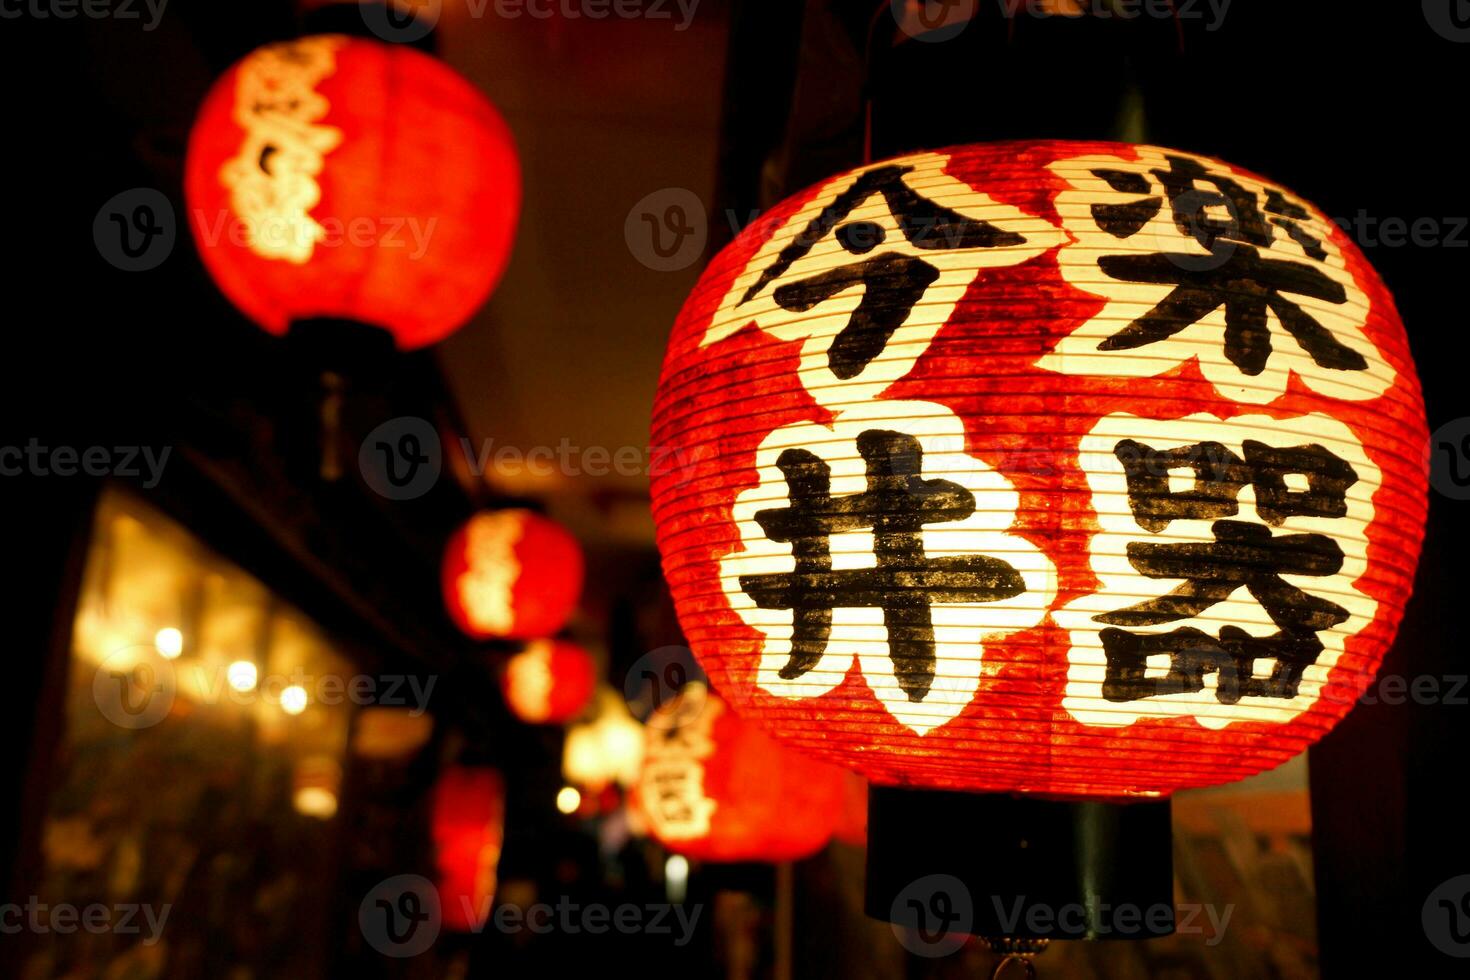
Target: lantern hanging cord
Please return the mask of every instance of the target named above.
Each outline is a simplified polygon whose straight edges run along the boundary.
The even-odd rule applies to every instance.
[[[1007,967],[1011,964],[1019,964],[1023,971],[1022,976],[1029,980],[1036,980],[1037,974],[1034,962],[1031,958],[1018,955],[1008,955],[1000,960],[990,975],[990,980],[1003,980]]]
[[[866,165],[872,162],[872,117],[873,97],[872,70],[875,60],[875,44],[880,24],[886,15],[892,16],[895,10],[892,0],[879,0],[869,23],[862,55],[862,110],[863,114],[862,163]],[[1015,44],[1017,15],[1022,0],[1003,0],[1003,15],[1007,21],[1007,45]],[[1182,56],[1185,50],[1185,39],[1178,6],[1174,0],[1166,0],[1174,26],[1178,53]],[[968,19],[973,20],[976,14],[971,13]],[[1083,8],[1078,7],[1078,13],[1083,12]],[[895,27],[899,26],[895,19]]]
[[[982,942],[993,952],[1001,957],[990,974],[990,980],[1007,980],[1008,968],[1013,964],[1019,966],[1021,970],[1020,976],[1028,980],[1035,980],[1038,976],[1034,959],[1048,948],[1049,939],[1031,939],[1016,937],[982,937]],[[1014,977],[1015,970],[1008,972]]]

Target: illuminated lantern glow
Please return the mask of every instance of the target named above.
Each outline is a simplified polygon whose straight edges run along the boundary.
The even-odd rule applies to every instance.
[[[357,321],[387,329],[404,350],[435,343],[459,328],[487,299],[508,261],[520,204],[519,166],[510,131],[494,108],[473,86],[441,62],[408,47],[337,35],[321,35],[263,46],[230,68],[208,92],[192,131],[186,160],[185,191],[191,227],[204,264],[225,295],[245,314],[270,333],[284,335],[293,320],[327,319]]]
[[[502,692],[509,707],[520,720],[534,724],[560,724],[577,716],[589,703],[597,682],[596,665],[589,653],[577,644],[559,640],[534,641],[524,650],[509,658],[500,677]]]
[[[434,717],[426,712],[415,713],[415,709],[387,707],[373,705],[364,707],[357,711],[351,742],[351,751],[360,758],[376,760],[404,759],[412,756],[425,746],[433,735]]]
[[[836,827],[834,831],[834,838],[842,843],[855,847],[866,846],[868,834],[868,785],[866,780],[850,771],[844,771],[843,798]]]
[[[505,806],[503,781],[499,773],[486,767],[452,766],[443,772],[433,791],[431,826],[438,874],[437,883],[444,928],[454,931],[476,931],[485,923],[496,888],[498,863],[503,843]]]
[[[651,835],[668,849],[692,858],[716,862],[778,862],[802,859],[821,849],[832,836],[840,816],[845,772],[783,747],[754,724],[741,719],[722,699],[710,692],[702,698],[673,700],[656,710],[647,723],[643,767],[636,791],[637,803]]]
[[[442,587],[447,610],[459,629],[474,639],[537,639],[560,631],[575,610],[580,597],[584,569],[582,553],[575,539],[557,523],[528,510],[515,509],[477,513],[451,537],[446,547],[442,567]]]
[[[1325,734],[1369,684],[1394,636],[1410,591],[1427,507],[1423,401],[1403,327],[1385,286],[1344,233],[1296,193],[1221,161],[1154,147],[1092,142],[1035,142],[967,146],[897,158],[834,177],[782,203],[713,259],[674,326],[654,410],[654,446],[679,447],[689,466],[653,476],[652,497],[663,561],[687,638],[713,682],[741,713],[795,746],[858,771],[880,786],[1106,801],[1164,797],[1181,788],[1224,783],[1279,765]]]
[[[337,813],[341,778],[341,768],[335,760],[327,756],[309,756],[297,762],[293,776],[293,809],[300,814],[322,820],[329,820]]]
[[[643,726],[634,718],[620,694],[606,684],[598,690],[591,718],[568,729],[563,748],[563,774],[568,783],[587,788],[600,795],[615,785],[626,787],[633,785],[640,775],[644,748]]]

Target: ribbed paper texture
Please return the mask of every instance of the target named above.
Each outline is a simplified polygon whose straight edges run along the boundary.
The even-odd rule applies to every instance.
[[[405,350],[431,344],[458,329],[486,300],[508,259],[520,204],[519,164],[509,129],[491,104],[475,88],[441,62],[405,46],[325,34],[266,46],[230,68],[208,92],[191,133],[186,162],[185,191],[189,222],[202,260],[221,290],[247,316],[271,333],[284,334],[292,320],[320,318],[353,320],[385,328]]]
[[[890,160],[828,180],[767,213],[713,260],[675,324],[654,409],[653,443],[674,465],[655,471],[652,498],[665,570],[692,648],[734,709],[794,745],[887,784],[1103,798],[1154,795],[1237,779],[1284,762],[1331,728],[1372,681],[1410,592],[1426,509],[1426,435],[1422,399],[1401,323],[1383,284],[1343,232],[1294,192],[1222,162],[1161,148],[1046,141],[964,147]]]

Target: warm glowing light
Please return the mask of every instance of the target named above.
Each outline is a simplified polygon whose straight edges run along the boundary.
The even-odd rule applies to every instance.
[[[399,759],[411,756],[427,744],[433,733],[434,717],[427,713],[415,713],[416,709],[376,706],[364,706],[357,714],[352,739],[352,751],[361,757],[376,759]]]
[[[583,580],[583,556],[577,541],[559,524],[527,509],[480,512],[468,520],[447,542],[441,568],[441,583],[447,612],[463,632],[475,639],[537,639],[560,631],[577,607]]]
[[[889,785],[1101,799],[1165,796],[1179,789],[1225,783],[1280,764],[1316,741],[1350,709],[1377,671],[1409,597],[1426,514],[1424,406],[1402,323],[1383,283],[1344,230],[1291,190],[1224,162],[1155,146],[1060,142],[975,145],[903,156],[832,177],[771,210],[713,259],[674,327],[654,408],[653,445],[677,450],[683,464],[652,474],[653,507],[666,574],[691,648],[734,709],[792,744]]]
[[[237,660],[228,665],[226,672],[226,678],[228,683],[233,690],[243,693],[254,690],[258,681],[258,669],[253,662],[246,660]]]
[[[308,705],[309,699],[305,688],[299,685],[290,685],[282,690],[280,697],[280,705],[283,711],[290,715],[300,715]]]
[[[620,694],[605,685],[598,692],[593,720],[569,728],[564,745],[563,776],[570,783],[598,790],[614,783],[627,787],[636,783],[642,766],[644,746],[643,727],[633,718]]]
[[[504,785],[499,773],[487,768],[453,765],[443,772],[434,790],[431,823],[438,877],[437,884],[444,927],[454,931],[479,931],[488,916],[496,888],[498,863],[504,838]]]
[[[296,789],[293,798],[293,806],[298,813],[320,819],[330,819],[338,810],[338,797],[331,791],[323,787],[306,786]]]
[[[341,768],[335,759],[326,755],[314,755],[299,759],[296,764],[293,778],[294,788],[292,795],[292,807],[302,815],[325,820],[334,816],[338,808],[338,792],[341,782]]]
[[[787,861],[806,857],[823,847],[833,834],[840,816],[845,771],[784,747],[751,722],[738,717],[719,696],[707,690],[689,691],[694,682],[684,688],[693,697],[669,700],[655,711],[645,728],[646,744],[643,765],[634,798],[652,836],[673,852],[710,861]]]
[[[564,786],[559,791],[556,798],[556,806],[561,813],[570,815],[576,812],[580,807],[582,798],[580,793],[576,788],[569,786]]]
[[[684,901],[687,894],[687,888],[689,872],[689,862],[683,855],[673,854],[666,859],[664,869],[667,900],[673,904],[678,904]]]
[[[501,688],[507,704],[519,719],[533,724],[562,723],[576,716],[587,705],[595,689],[597,677],[596,665],[589,653],[576,644],[560,640],[536,641],[509,659],[501,676]]]
[[[166,627],[157,631],[154,638],[154,646],[158,653],[165,658],[170,660],[178,658],[181,654],[183,649],[183,636],[179,629],[172,627]]]
[[[510,253],[520,202],[519,166],[511,134],[492,104],[445,63],[404,45],[379,43],[365,38],[330,35],[299,38],[258,48],[230,68],[208,92],[191,133],[184,169],[189,221],[201,258],[218,286],[241,311],[271,333],[285,334],[292,320],[327,318],[373,324],[389,332],[403,349],[422,347],[453,333],[483,304],[502,273]],[[433,181],[406,184],[398,175],[433,171]]]

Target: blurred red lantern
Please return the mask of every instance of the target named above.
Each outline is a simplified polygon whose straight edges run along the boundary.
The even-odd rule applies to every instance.
[[[503,842],[505,805],[503,780],[497,771],[484,767],[452,766],[442,774],[434,790],[432,813],[432,835],[436,853],[437,881],[444,928],[456,931],[476,931],[485,923],[496,888],[497,868]]]
[[[696,681],[685,687],[685,695],[660,707],[647,721],[644,761],[636,792],[638,805],[654,838],[671,850],[693,858],[719,862],[783,862],[807,857],[827,844],[839,818],[845,774],[841,770],[782,747],[753,724],[738,717],[723,700]]]
[[[448,613],[461,630],[475,639],[536,639],[555,633],[568,621],[579,600],[583,577],[583,557],[576,540],[560,525],[531,511],[515,509],[476,514],[448,540],[442,565],[442,586]]]
[[[878,785],[1109,800],[1165,796],[1180,788],[1225,783],[1280,764],[1323,735],[1368,685],[1394,635],[1411,587],[1427,507],[1422,397],[1402,325],[1384,285],[1342,230],[1294,193],[1226,163],[1166,149],[1106,143],[1043,142],[969,146],[905,156],[837,176],[778,206],[716,257],[678,317],[654,408],[654,444],[680,447],[688,466],[654,476],[652,494],[664,564],[687,637],[711,678],[739,710],[792,744],[860,771]]]
[[[597,667],[591,655],[577,644],[560,640],[538,640],[508,659],[500,676],[501,688],[507,704],[520,720],[534,724],[559,724],[570,720],[582,712],[590,700],[597,682]]]
[[[843,843],[855,847],[866,846],[868,833],[868,783],[864,778],[850,771],[844,771],[843,797],[834,837]]]
[[[510,132],[496,110],[476,89],[442,62],[410,48],[336,35],[320,35],[264,46],[229,69],[207,95],[190,137],[184,182],[191,226],[203,261],[220,288],[239,309],[271,333],[284,334],[293,320],[328,319],[356,321],[385,328],[405,350],[436,342],[456,330],[484,303],[508,261],[520,202],[519,166]]]

